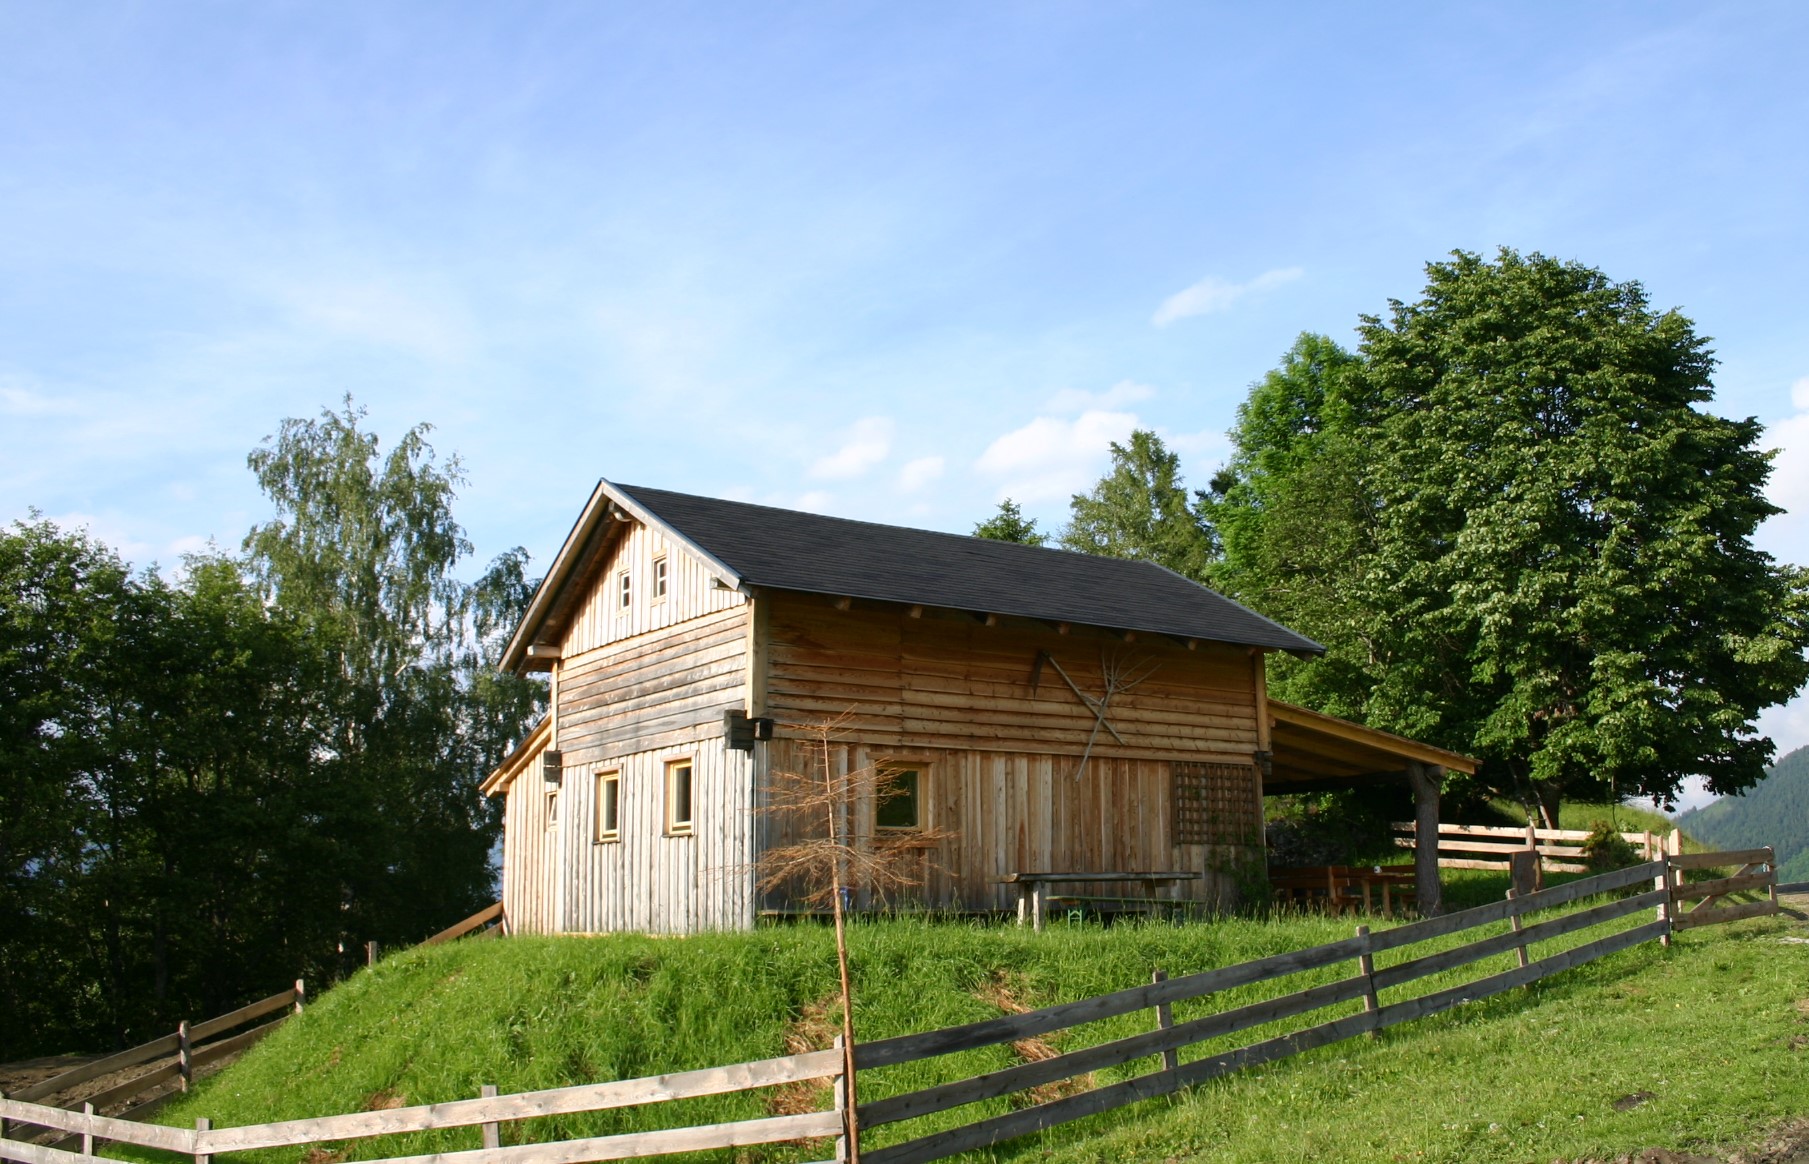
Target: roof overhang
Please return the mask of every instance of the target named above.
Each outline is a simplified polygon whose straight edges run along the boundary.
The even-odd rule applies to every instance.
[[[1479,762],[1464,755],[1282,701],[1270,700],[1268,704],[1271,727],[1271,775],[1264,780],[1266,794],[1324,791],[1401,780],[1409,764],[1416,763],[1474,775]]]
[[[737,573],[605,479],[601,479],[531,599],[526,612],[502,656],[498,669],[516,673],[548,669],[547,657],[536,657],[530,648],[544,644],[540,636],[569,588],[581,580],[606,539],[606,527],[612,519],[633,521],[659,529],[664,537],[704,564],[727,589],[745,589]]]
[[[479,786],[480,795],[491,796],[507,789],[510,783],[526,769],[533,757],[539,753],[550,740],[552,717],[548,715],[543,717],[527,735]]]

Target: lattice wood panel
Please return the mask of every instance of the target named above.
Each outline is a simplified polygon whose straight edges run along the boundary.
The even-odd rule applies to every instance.
[[[1256,802],[1257,775],[1254,765],[1194,762],[1175,762],[1171,764],[1173,780],[1174,840],[1175,844],[1253,844],[1260,831]]]

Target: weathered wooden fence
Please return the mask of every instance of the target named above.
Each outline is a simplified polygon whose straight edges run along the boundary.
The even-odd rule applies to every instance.
[[[1148,1029],[1066,1052],[862,1103],[855,1111],[859,1131],[901,1124],[1150,1060],[1150,1070],[1123,1079],[862,1150],[867,1164],[914,1164],[977,1149],[1194,1085],[1223,1075],[1486,998],[1683,929],[1774,912],[1779,908],[1771,849],[1661,857],[1632,867],[1373,933],[1362,925],[1351,938],[1168,980],[1158,973],[1148,985],[965,1025],[860,1044],[852,1057],[860,1075],[1149,1011]],[[572,1164],[835,1137],[834,1160],[848,1160],[845,1055],[838,1048],[656,1077],[469,1099],[420,1106],[223,1129],[159,1127],[8,1099],[0,1101],[0,1119],[57,1130],[81,1141],[81,1153],[0,1137],[0,1158],[27,1164],[89,1164],[96,1143],[112,1141],[178,1152],[205,1164],[217,1153],[316,1144],[456,1127],[481,1127],[483,1147],[426,1156],[388,1157],[379,1164]],[[812,1080],[832,1080],[833,1110],[502,1147],[503,1122],[731,1093]],[[1296,975],[1349,965],[1351,974],[1177,1022],[1172,1007]],[[1414,996],[1401,988],[1496,956],[1512,954],[1511,967]],[[1186,1048],[1295,1019],[1306,1020],[1300,1027],[1182,1062]],[[1624,926],[1568,948],[1535,956],[1534,946],[1620,922]],[[1424,945],[1501,923],[1509,927],[1457,945]],[[1684,872],[1726,867],[1734,874],[1685,883]],[[1530,921],[1531,916],[1605,895],[1609,899]],[[1724,904],[1735,893],[1763,893],[1758,901]],[[1650,909],[1652,919],[1628,926],[1622,921]]]
[[[1576,873],[1589,872],[1582,843],[1593,835],[1590,831],[1538,828],[1530,824],[1524,827],[1482,826],[1440,823],[1438,830],[1439,867],[1484,870],[1509,870],[1515,853],[1535,853],[1540,867],[1549,872]],[[1620,832],[1618,836],[1636,849],[1645,860],[1652,861],[1665,854],[1666,837],[1676,838],[1677,833],[1659,834],[1649,832]],[[1417,822],[1393,822],[1396,846],[1411,850],[1418,846]]]

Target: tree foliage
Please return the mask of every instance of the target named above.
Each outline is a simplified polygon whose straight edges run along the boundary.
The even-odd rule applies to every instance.
[[[488,858],[497,825],[475,785],[529,725],[541,698],[537,685],[495,674],[489,665],[531,592],[521,550],[502,555],[476,585],[459,582],[452,571],[469,548],[451,513],[457,462],[439,467],[416,429],[386,458],[348,403],[344,411],[286,424],[252,460],[279,513],[246,539],[250,557],[191,556],[176,583],[149,571],[135,575],[103,544],[36,519],[0,531],[0,785],[0,920],[7,928],[0,968],[0,1057],[134,1042],[266,993],[297,976],[330,980],[362,941],[413,942],[494,898]]]
[[[1112,468],[1089,492],[1071,497],[1070,520],[1058,539],[1064,548],[1083,553],[1151,561],[1192,579],[1203,580],[1217,551],[1211,530],[1203,515],[1204,500],[1185,489],[1178,458],[1153,431],[1136,430],[1127,444],[1111,443]]]
[[[985,539],[1040,546],[1047,542],[1047,536],[1039,530],[1035,519],[1025,519],[1018,503],[1008,497],[1000,502],[998,510],[992,517],[976,524],[972,535]]]
[[[1425,297],[1363,321],[1354,358],[1306,336],[1252,393],[1233,435],[1237,451],[1212,510],[1225,532],[1227,586],[1331,647],[1327,659],[1283,668],[1278,693],[1479,756],[1490,788],[1552,808],[1560,797],[1674,796],[1684,776],[1701,773],[1716,791],[1735,791],[1759,779],[1773,745],[1752,731],[1759,710],[1788,699],[1809,675],[1809,589],[1802,571],[1778,565],[1750,545],[1754,528],[1775,510],[1761,494],[1769,469],[1758,423],[1710,414],[1712,355],[1689,321],[1676,311],[1654,312],[1638,283],[1617,283],[1581,264],[1504,250],[1492,261],[1465,252],[1429,266]]]

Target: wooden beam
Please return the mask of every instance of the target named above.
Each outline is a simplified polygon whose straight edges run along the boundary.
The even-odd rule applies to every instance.
[[[907,610],[908,617],[915,619],[921,619],[925,608],[921,605],[911,605]]]
[[[841,596],[834,599],[833,605],[837,610],[846,611],[850,610],[852,605],[852,598],[847,596]]]
[[[562,645],[555,643],[532,643],[527,648],[527,657],[532,660],[543,661],[559,661],[562,657]]]

